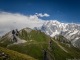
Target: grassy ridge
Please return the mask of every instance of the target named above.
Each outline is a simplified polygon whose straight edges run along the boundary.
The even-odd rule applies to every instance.
[[[66,43],[61,43],[60,41],[55,40],[57,42],[68,51],[68,53],[65,52],[65,51],[62,50],[54,41],[52,42],[52,48],[53,49],[51,53],[54,54],[54,56],[56,60],[66,60],[66,59],[80,59],[80,50],[72,46],[70,46],[70,47],[66,45]],[[54,39],[53,39],[54,40]]]
[[[42,32],[38,30],[39,31],[33,30],[29,33],[28,33],[23,29],[19,35],[19,37],[25,40],[33,40],[39,42],[44,42],[45,40],[45,42],[49,41],[50,37],[49,39],[49,35],[48,37],[45,33],[42,33]]]
[[[76,59],[80,58],[80,50],[76,48],[75,48],[72,46],[70,47],[66,45],[67,42],[67,44],[71,43],[66,41],[67,39],[66,40],[63,36],[59,36],[57,40],[56,39],[52,39],[55,40],[57,42],[69,52],[67,53],[62,49],[61,49],[59,45],[58,47],[58,44],[53,41],[52,42],[52,50],[49,50],[48,49],[49,45],[50,37],[48,36],[44,33],[40,31],[34,30],[33,30],[30,32],[26,32],[26,30],[22,29],[24,30],[21,30],[19,34],[19,38],[23,39],[27,41],[26,43],[13,45],[7,47],[7,48],[21,53],[24,54],[31,56],[39,60],[43,60],[43,49],[44,49],[48,50],[49,55],[48,53],[48,56],[52,57],[51,58],[49,58],[53,60],[55,57],[55,60],[61,60],[72,59],[76,58]],[[2,46],[6,47],[5,42],[6,44],[6,40],[3,44],[2,42],[0,46]],[[63,41],[65,43],[60,43]],[[10,38],[6,38],[4,39],[8,39]],[[7,44],[9,43],[8,41]]]
[[[42,60],[43,58],[43,49],[46,49],[48,46],[48,42],[50,38],[48,37],[50,36],[47,36],[43,33],[39,31],[33,30],[29,33],[28,33],[24,30],[23,29],[19,36],[20,38],[26,40],[27,42],[28,43],[15,45],[8,47],[8,48],[22,53],[27,54],[37,59]],[[31,40],[33,41],[30,41]]]
[[[4,52],[4,53],[9,55],[9,60],[37,60],[27,55],[19,53],[15,51],[10,50],[5,48],[0,47],[0,52]]]

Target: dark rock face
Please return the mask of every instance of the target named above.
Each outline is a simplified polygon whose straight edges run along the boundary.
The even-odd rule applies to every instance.
[[[20,35],[19,34],[19,32],[16,28],[16,30],[12,30],[13,38],[13,42],[17,42],[17,40],[16,36]]]
[[[5,52],[0,52],[0,57],[2,60],[6,60],[9,59],[9,55],[4,53]]]

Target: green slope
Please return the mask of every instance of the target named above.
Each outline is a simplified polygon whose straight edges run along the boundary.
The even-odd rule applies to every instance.
[[[8,60],[37,60],[27,55],[23,54],[20,53],[15,51],[4,48],[0,47],[0,52],[3,52],[8,55]],[[0,56],[0,60],[3,60],[3,57]]]
[[[4,40],[5,40],[5,42],[4,43],[0,43],[0,46],[6,47],[9,49],[20,52],[20,53],[25,54],[26,54],[35,58],[39,60],[43,60],[43,55],[44,57],[43,53],[43,50],[46,50],[47,52],[47,58],[50,60],[59,60],[74,59],[74,58],[79,59],[80,57],[80,50],[76,48],[73,47],[69,41],[67,41],[67,39],[62,36],[59,36],[58,39],[54,39],[53,37],[52,42],[51,48],[49,47],[50,37],[48,36],[44,33],[38,30],[39,31],[35,30],[30,30],[32,31],[28,32],[24,29],[23,29],[19,32],[19,36],[18,37],[27,41],[26,43],[13,45],[7,47],[8,43],[9,44],[14,43],[9,41],[10,38],[8,38],[4,36],[4,39],[2,37],[1,41]],[[71,47],[68,46],[69,44],[70,46]]]
[[[54,54],[55,60],[68,60],[68,59],[77,59],[77,60],[80,59],[80,49],[78,49],[74,47],[70,43],[66,42],[64,43],[64,40],[63,43],[60,40],[52,39],[53,40],[52,48],[53,50],[52,50],[52,54]],[[64,51],[61,47],[63,47],[67,52]],[[55,40],[57,43],[55,43]],[[67,45],[69,44],[70,46]],[[59,45],[61,45],[59,46]],[[61,39],[61,38],[60,38]],[[63,39],[63,38],[62,39]],[[61,47],[60,47],[61,46]]]
[[[12,43],[12,41],[11,43],[9,39],[11,39],[4,36],[1,40],[1,41],[5,40],[4,41],[3,43],[0,43],[0,46],[5,47],[6,47],[9,49],[17,51],[21,53],[23,53],[31,56],[37,59],[42,60],[43,58],[43,49],[46,49],[48,46],[48,44],[50,37],[40,31],[33,30],[30,32],[26,32],[26,30],[24,29],[20,31],[19,36],[20,38],[25,40],[28,42],[21,44],[13,45],[7,47],[7,46],[8,45]],[[5,43],[6,43],[6,44],[5,45]]]
[[[24,30],[22,30],[19,36],[21,39],[25,39],[27,42],[24,44],[22,44],[14,45],[7,48],[18,51],[22,53],[27,54],[37,59],[42,60],[43,58],[43,49],[46,49],[48,46],[49,38],[50,40],[49,36],[46,35],[40,31],[33,30],[29,33]],[[31,40],[32,40],[32,41],[31,42]]]

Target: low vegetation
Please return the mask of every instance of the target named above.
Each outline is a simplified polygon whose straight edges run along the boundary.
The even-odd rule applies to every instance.
[[[27,55],[23,54],[20,53],[12,50],[8,50],[10,49],[0,47],[0,52],[2,52],[8,55],[7,59],[10,60],[37,60]],[[1,57],[0,55],[0,60],[3,60],[4,58],[5,57]]]
[[[10,54],[8,55],[12,56],[10,57],[16,59],[14,60],[19,60],[21,58],[23,60],[25,60],[28,58],[28,57],[31,56],[30,59],[27,60],[33,59],[34,59],[34,58],[39,60],[43,60],[44,56],[44,50],[46,50],[47,54],[47,58],[50,60],[61,60],[74,59],[74,58],[79,59],[80,57],[80,50],[76,48],[75,48],[71,45],[69,41],[67,43],[67,39],[62,36],[59,36],[58,39],[52,38],[52,39],[44,33],[38,30],[39,31],[35,30],[30,31],[32,32],[27,32],[27,31],[23,29],[24,30],[21,30],[18,37],[22,39],[28,41],[26,43],[16,44],[9,46],[5,46],[12,43],[11,42],[7,42],[5,41],[4,43],[0,43],[0,46],[10,49]],[[62,47],[66,50],[68,51],[66,52],[64,51],[61,47]],[[51,44],[51,48],[50,45],[50,40],[52,40]],[[27,58],[26,56],[26,59],[25,58],[26,55],[29,55]],[[15,51],[17,51],[15,54],[14,56],[14,52]],[[10,38],[6,38],[2,40],[8,39]],[[55,41],[58,43],[53,42]],[[70,46],[67,45],[70,44]],[[15,50],[13,51],[11,50]],[[6,43],[8,44],[5,44]]]

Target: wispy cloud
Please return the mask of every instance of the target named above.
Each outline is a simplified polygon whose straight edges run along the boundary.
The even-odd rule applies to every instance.
[[[36,13],[35,12],[36,16],[41,17],[49,17],[50,15],[46,13],[42,14],[43,13]]]
[[[0,12],[0,35],[6,34],[5,33],[10,31],[10,30],[14,29],[18,28],[16,29],[21,29],[27,27],[32,28],[41,26],[44,22],[45,21],[37,17],[46,17],[44,16],[48,17],[49,15],[47,13],[43,14],[38,14],[38,13],[34,15],[27,16],[17,13],[12,13],[4,12]]]

